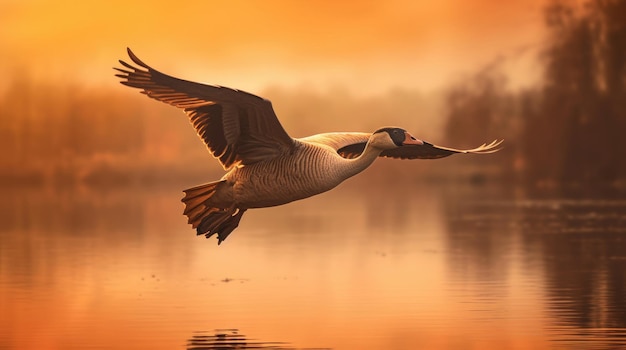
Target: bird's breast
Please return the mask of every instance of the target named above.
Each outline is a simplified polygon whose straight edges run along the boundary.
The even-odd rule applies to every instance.
[[[234,192],[235,200],[240,206],[250,208],[276,206],[312,196],[332,189],[344,180],[341,170],[341,164],[342,158],[332,151],[321,147],[303,147],[292,154],[253,164],[237,169],[228,174],[234,182]]]

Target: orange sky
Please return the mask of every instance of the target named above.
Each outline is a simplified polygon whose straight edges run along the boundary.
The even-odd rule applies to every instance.
[[[542,32],[541,0],[360,1],[248,1],[242,0],[183,2],[127,1],[114,0],[105,2],[69,1],[29,0],[0,0],[0,50],[3,54],[0,63],[0,73],[9,76],[25,72],[38,79],[62,79],[114,85],[111,68],[117,59],[125,56],[125,47],[129,46],[149,64],[178,76],[254,91],[269,85],[346,85],[357,91],[373,92],[395,86],[428,89],[444,86],[463,72],[469,72],[501,55],[511,59],[510,68],[514,85],[531,81],[538,75],[531,65],[533,55],[521,49],[540,45]]]

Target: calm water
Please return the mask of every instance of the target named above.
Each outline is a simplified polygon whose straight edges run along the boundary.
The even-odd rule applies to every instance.
[[[560,194],[525,195],[522,191],[480,186],[402,184],[386,190],[387,179],[352,180],[328,194],[286,206],[247,212],[240,227],[219,248],[215,240],[196,237],[182,215],[181,188],[153,190],[35,189],[2,189],[0,200],[0,349],[244,349],[248,348],[419,349],[626,348],[626,199]]]

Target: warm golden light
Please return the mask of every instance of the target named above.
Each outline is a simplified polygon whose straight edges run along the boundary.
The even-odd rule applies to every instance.
[[[460,73],[486,63],[497,55],[513,55],[520,47],[536,44],[542,29],[540,9],[542,1],[446,1],[442,2],[380,1],[339,2],[323,1],[311,3],[284,1],[203,1],[183,3],[143,1],[131,2],[117,0],[104,3],[74,1],[61,6],[55,2],[33,0],[21,2],[6,2],[1,5],[0,49],[3,53],[2,74],[11,76],[14,69],[24,69],[36,78],[112,84],[109,68],[123,53],[126,46],[132,47],[142,57],[147,57],[158,68],[173,70],[182,75],[213,80],[221,84],[248,89],[259,89],[271,84],[294,85],[309,83],[319,86],[326,84],[358,85],[360,89],[375,92],[394,86],[418,87],[428,89],[441,86]],[[527,74],[519,74],[520,82],[529,79]]]
[[[626,166],[620,151],[626,148],[624,54],[626,35],[626,0],[588,0],[584,3],[542,0],[344,1],[121,1],[0,0],[0,349],[68,349],[99,348],[192,349],[188,339],[220,328],[233,339],[242,334],[252,342],[283,342],[284,348],[383,349],[482,349],[625,348],[626,310],[623,296],[626,265]],[[249,210],[238,229],[222,244],[196,236],[183,215],[182,190],[218,179],[225,173],[190,126],[186,114],[121,85],[112,67],[126,57],[127,46],[149,65],[175,77],[241,89],[269,99],[287,133],[295,138],[331,131],[371,132],[385,126],[398,125],[420,140],[464,149],[495,139],[506,139],[503,151],[480,158],[466,154],[439,160],[378,159],[367,171],[326,193],[282,206]]]

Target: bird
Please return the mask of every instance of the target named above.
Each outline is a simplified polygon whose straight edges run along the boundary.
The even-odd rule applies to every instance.
[[[292,138],[284,129],[275,113],[269,100],[244,91],[216,85],[210,85],[181,79],[162,73],[146,64],[127,47],[127,53],[133,64],[118,60],[122,67],[114,67],[121,84],[134,88],[151,98],[182,109],[212,156],[220,162],[226,172],[221,179],[184,190],[182,201],[185,207],[183,213],[198,236],[203,235],[207,238],[217,234],[218,246],[237,228],[244,213],[249,209],[278,206],[306,198],[331,190],[344,181],[366,169],[379,157],[402,159],[435,159],[457,154],[488,154],[498,151],[503,140],[496,140],[473,149],[463,150],[438,146],[416,138],[401,127],[382,127],[372,133],[362,132],[335,132],[323,133],[301,138]]]

